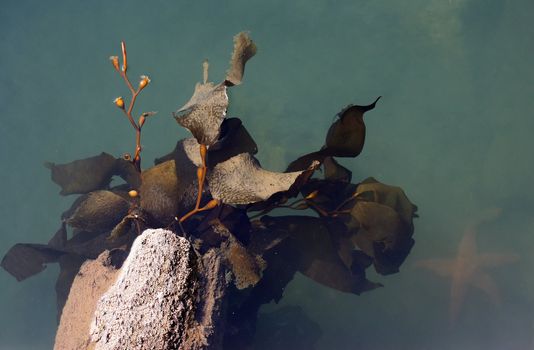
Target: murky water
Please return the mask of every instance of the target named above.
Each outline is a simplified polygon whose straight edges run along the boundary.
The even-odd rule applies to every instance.
[[[534,247],[533,121],[534,40],[530,30],[534,4],[527,0],[479,0],[335,1],[331,0],[285,1],[128,1],[56,2],[3,0],[0,9],[0,151],[2,192],[0,202],[0,255],[17,242],[46,242],[58,227],[60,215],[73,199],[58,196],[59,188],[51,182],[43,161],[66,162],[105,151],[115,155],[133,151],[135,140],[130,127],[111,102],[115,96],[128,94],[110,65],[108,56],[119,53],[119,40],[128,42],[131,76],[149,74],[153,82],[139,98],[138,109],[160,112],[143,128],[144,164],[172,149],[177,139],[188,135],[172,118],[170,114],[190,98],[195,82],[201,80],[201,61],[210,58],[210,74],[216,82],[224,76],[234,33],[248,29],[260,50],[248,65],[244,84],[231,91],[230,114],[241,117],[260,147],[259,157],[264,167],[280,171],[300,154],[319,148],[336,112],[349,103],[368,104],[377,96],[383,96],[376,109],[366,117],[367,141],[361,157],[340,161],[354,172],[355,182],[371,175],[383,182],[400,186],[419,207],[414,249],[398,275],[370,277],[386,286],[361,296],[338,293],[299,275],[289,286],[281,303],[263,308],[267,314],[289,306],[301,306],[298,321],[321,333],[315,345],[319,349],[530,349],[534,332],[534,262],[531,252]],[[4,271],[0,271],[0,349],[51,349],[56,326],[54,284],[58,269],[51,265],[45,272],[19,284]],[[478,226],[478,253],[519,253],[519,262],[484,269],[500,294],[499,304],[468,282],[461,311],[452,327],[449,318],[451,280],[413,266],[420,259],[453,258],[466,228],[481,212],[494,207],[503,209],[499,217]],[[268,339],[262,338],[274,317],[260,317],[258,347],[267,348]]]

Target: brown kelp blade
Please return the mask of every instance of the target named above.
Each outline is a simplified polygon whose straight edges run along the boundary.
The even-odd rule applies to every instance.
[[[355,105],[349,105],[337,114],[338,118],[330,127],[327,133],[325,144],[320,150],[306,154],[291,162],[286,170],[287,172],[305,169],[312,161],[318,161],[322,163],[326,157],[357,157],[361,152],[365,142],[365,125],[363,121],[363,117],[364,113],[375,108],[377,102],[380,98],[379,96],[373,103],[365,106]]]
[[[211,168],[217,164],[227,160],[232,157],[242,153],[256,154],[258,150],[257,144],[244,126],[239,118],[227,118],[221,126],[221,134],[219,139],[208,151],[208,167]]]
[[[318,151],[309,153],[300,157],[289,164],[285,171],[286,172],[302,171],[310,166],[313,162],[317,162],[322,163],[327,156],[329,156],[329,152],[326,148]]]
[[[226,80],[219,84],[214,84],[207,81],[207,70],[208,66],[206,61],[204,67],[204,82],[196,85],[193,95],[187,103],[173,114],[174,117],[179,124],[190,131],[200,144],[210,146],[217,142],[219,138],[221,125],[225,117],[228,106],[228,102],[227,87],[240,84],[243,76],[245,64],[256,52],[256,46],[249,37],[247,33],[239,33],[234,39],[234,50],[231,61],[231,65],[227,75]]]
[[[357,185],[341,181],[316,179],[312,179],[301,188],[301,193],[304,198],[314,193],[313,203],[314,203],[328,212],[333,212],[337,210],[340,205],[341,205],[353,195],[356,190]]]
[[[314,164],[305,171],[294,172],[290,173],[281,173],[269,171],[262,168],[254,157],[248,153],[242,153],[218,164],[209,171],[207,178],[213,198],[228,204],[248,204],[265,201],[275,194],[290,190],[295,183],[299,183],[302,177],[309,177],[309,173],[314,171],[318,164]]]
[[[414,243],[412,237],[414,228],[413,221],[417,207],[411,203],[402,191],[397,187],[382,184],[371,178],[358,185],[350,200],[343,205],[342,212],[349,212],[338,217],[346,223],[352,242],[360,249],[373,259],[373,263],[377,272],[384,275],[398,272],[399,268],[409,253]]]
[[[376,103],[380,100],[382,96],[378,96],[373,103],[366,105],[349,105],[342,110],[338,115],[341,119],[345,114],[346,116],[349,111],[357,111],[362,114],[375,108],[376,107]]]
[[[234,48],[232,56],[230,63],[230,67],[228,71],[226,76],[225,83],[228,86],[238,85],[241,84],[244,73],[245,67],[246,62],[256,54],[257,48],[255,44],[246,32],[239,32],[234,38]]]
[[[401,217],[403,221],[411,226],[413,218],[417,217],[417,206],[409,200],[402,188],[381,183],[371,176],[359,184],[356,192],[358,197],[363,200],[372,201],[388,206],[396,211]]]
[[[56,262],[65,253],[47,245],[39,244],[16,244],[8,251],[2,260],[1,265],[4,269],[19,281],[21,281],[38,273],[45,269],[47,263]]]
[[[74,255],[83,260],[88,259],[94,259],[105,250],[108,250],[131,244],[136,235],[125,235],[112,242],[106,239],[108,232],[90,232],[74,229],[73,238],[67,239],[66,225],[64,221],[57,232],[50,240],[48,244],[16,244],[6,253],[2,260],[1,265],[6,271],[12,275],[19,281],[21,281],[38,273],[44,270],[47,264],[60,262],[67,255]]]
[[[338,113],[338,119],[332,124],[327,133],[325,145],[329,151],[329,155],[340,157],[355,157],[359,155],[364,147],[366,130],[363,118],[364,113],[373,109],[380,98],[379,96],[372,104],[364,106],[352,105],[348,106]]]
[[[61,187],[60,195],[79,194],[85,194],[93,191],[107,189],[113,176],[117,175],[124,179],[132,188],[137,188],[139,184],[139,173],[135,168],[132,163],[122,159],[118,159],[107,153],[103,152],[100,155],[77,160],[64,164],[58,164],[47,162],[43,165],[51,170],[52,181]]]
[[[190,164],[176,164],[175,160],[171,159],[146,170],[142,174],[142,183],[140,189],[140,203],[141,207],[146,214],[153,225],[164,227],[173,221],[175,216],[186,209],[193,204],[196,197],[196,168]],[[181,171],[180,175],[177,171]]]
[[[226,111],[228,107],[228,98],[225,84],[215,84],[208,82],[203,84],[197,84],[192,97],[187,103],[173,114],[174,117],[179,124],[190,131],[200,144],[210,146],[218,140],[220,131],[221,124],[226,116]]]
[[[329,225],[336,224],[336,229],[330,229],[338,247],[340,256],[349,268],[353,259],[352,251],[356,249],[360,250],[370,257],[378,273],[383,274],[395,273],[409,253],[414,243],[412,236],[414,227],[413,220],[416,216],[417,207],[411,203],[402,190],[398,187],[383,184],[372,178],[369,178],[357,185],[339,181],[313,179],[304,186],[301,191],[304,197],[314,192],[313,203],[332,215]]]
[[[274,237],[279,237],[281,232],[286,234],[286,239],[290,241],[295,248],[293,259],[298,260],[298,271],[317,282],[340,291],[357,294],[382,286],[380,284],[369,281],[365,276],[365,268],[370,265],[365,261],[366,266],[354,266],[361,262],[355,258],[350,269],[339,256],[338,249],[328,228],[324,221],[320,218],[301,216],[287,216],[283,217],[263,217],[262,221],[268,229],[272,232]]]
[[[99,232],[110,230],[127,214],[131,204],[125,199],[119,195],[107,190],[98,190],[84,195],[76,201],[72,209],[72,213],[69,217],[65,218],[65,222],[70,226],[84,231]]]
[[[352,172],[338,163],[333,157],[326,157],[323,161],[324,179],[332,181],[338,181],[343,182],[350,183],[352,176]]]
[[[77,194],[84,194],[96,190],[106,188],[110,182],[115,170],[116,158],[104,152],[100,155],[78,160],[65,164],[56,164],[48,162],[44,165],[51,170],[52,180],[61,187],[60,195]]]

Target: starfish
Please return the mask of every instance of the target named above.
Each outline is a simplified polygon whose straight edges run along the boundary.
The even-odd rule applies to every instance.
[[[496,218],[500,213],[500,209],[494,209],[485,213],[482,217],[466,227],[458,248],[457,256],[451,259],[442,258],[423,260],[416,262],[415,266],[429,270],[443,277],[448,277],[452,279],[450,291],[450,298],[449,317],[450,325],[453,326],[458,318],[466,293],[470,287],[475,287],[483,291],[490,299],[493,304],[499,306],[501,300],[500,293],[497,284],[491,276],[486,270],[495,267],[512,263],[519,259],[519,255],[507,253],[503,254],[497,253],[479,253],[477,249],[476,239],[477,229],[481,223]]]

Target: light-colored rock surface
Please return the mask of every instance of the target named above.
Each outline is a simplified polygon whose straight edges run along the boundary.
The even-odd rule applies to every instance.
[[[166,230],[146,230],[136,239],[126,260],[123,255],[105,251],[96,259],[84,263],[71,288],[56,337],[55,350],[108,350],[181,349],[186,350],[221,349],[225,327],[227,278],[224,258],[219,249],[211,249],[198,258],[188,240]],[[119,270],[112,266],[120,266],[124,262]]]
[[[136,239],[115,283],[102,297],[98,303],[91,327],[91,336],[95,350],[152,349],[179,349],[184,333],[194,316],[194,298],[192,294],[196,289],[196,278],[194,272],[196,265],[193,251],[189,242],[169,231],[158,229],[156,230],[147,230]]]
[[[105,251],[95,260],[89,260],[82,265],[72,285],[70,293],[62,313],[60,324],[56,333],[55,350],[86,350],[90,342],[89,337],[90,324],[99,299],[115,280],[118,272],[110,262],[110,251]]]

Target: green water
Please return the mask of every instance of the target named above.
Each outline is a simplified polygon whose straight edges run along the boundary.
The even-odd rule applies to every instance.
[[[133,151],[135,137],[128,123],[112,104],[114,97],[128,93],[109,63],[108,56],[120,53],[119,41],[127,41],[131,76],[148,74],[153,82],[139,97],[138,110],[156,110],[160,113],[143,128],[144,165],[173,148],[177,139],[188,135],[170,116],[190,98],[195,82],[201,79],[201,61],[209,57],[211,81],[223,79],[235,33],[248,29],[260,50],[247,66],[244,84],[231,90],[229,115],[241,117],[260,147],[259,157],[264,167],[280,171],[298,155],[321,147],[326,130],[339,110],[348,103],[368,104],[377,96],[383,96],[376,109],[367,115],[367,141],[361,157],[340,161],[354,172],[355,182],[371,175],[383,182],[402,186],[419,210],[415,233],[416,245],[397,276],[370,276],[386,287],[360,296],[337,293],[299,275],[289,286],[281,303],[264,307],[267,313],[288,305],[299,305],[322,330],[316,349],[530,349],[534,332],[534,228],[533,95],[534,82],[532,20],[534,4],[531,0],[447,0],[363,1],[304,0],[294,1],[49,1],[1,0],[0,7],[0,180],[3,189],[0,198],[0,255],[17,242],[45,243],[58,228],[60,214],[73,199],[58,196],[59,188],[51,182],[43,161],[66,162],[105,151],[115,155]],[[513,252],[522,256],[520,262],[490,270],[503,298],[499,308],[477,289],[468,291],[457,326],[449,329],[448,316],[450,281],[413,267],[415,260],[453,256],[466,225],[473,216],[490,207],[501,207],[504,213],[498,219],[480,227],[478,242],[480,251]],[[54,283],[58,268],[51,265],[46,271],[19,284],[4,271],[0,271],[0,349],[51,349],[56,328]]]

